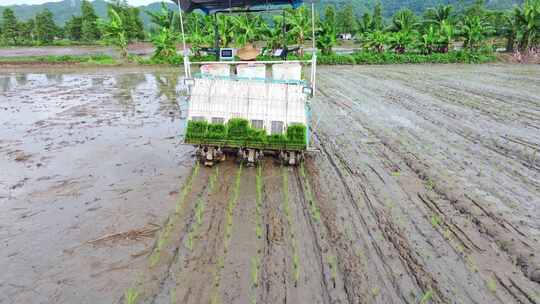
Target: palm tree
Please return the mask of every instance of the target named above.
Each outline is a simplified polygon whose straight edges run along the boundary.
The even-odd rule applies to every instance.
[[[374,30],[375,26],[374,20],[372,15],[368,13],[365,13],[362,17],[358,24],[360,33],[365,33],[370,32]]]
[[[429,24],[435,24],[440,25],[441,22],[446,20],[446,21],[450,20],[452,11],[453,11],[453,6],[451,5],[442,5],[435,8],[430,8],[425,12],[424,17],[426,23]]]
[[[286,11],[286,21],[288,28],[288,33],[300,47],[299,53],[303,58],[304,50],[303,46],[311,30],[311,19],[308,11],[305,6],[301,6],[301,7],[295,10],[290,10],[290,9]]]
[[[396,32],[403,31],[409,32],[417,28],[419,24],[416,16],[412,10],[408,9],[402,9],[396,13],[392,19],[392,24],[389,29]]]

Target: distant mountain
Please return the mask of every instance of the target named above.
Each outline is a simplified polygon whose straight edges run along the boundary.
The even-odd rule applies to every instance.
[[[64,0],[59,2],[50,2],[38,5],[22,5],[0,6],[0,20],[2,11],[7,7],[8,7],[14,10],[16,16],[21,20],[27,20],[34,17],[38,13],[45,9],[49,9],[53,13],[56,24],[63,25],[74,15],[80,15],[82,0]],[[145,25],[149,25],[150,21],[148,15],[144,12],[149,11],[159,11],[161,8],[161,2],[156,2],[146,6],[140,6],[141,16]],[[107,14],[107,2],[104,0],[96,0],[92,2],[97,14],[100,18],[106,18]],[[166,4],[172,8],[177,9],[175,5],[170,2]]]
[[[59,2],[51,2],[38,5],[22,5],[0,6],[0,15],[5,7],[9,7],[13,9],[17,17],[23,20],[27,20],[34,17],[37,13],[47,8],[54,14],[56,23],[62,25],[74,15],[80,15],[81,0],[64,0]],[[474,0],[381,0],[384,10],[385,16],[390,16],[396,11],[402,8],[406,7],[416,12],[422,12],[428,8],[443,4],[451,4],[457,7],[463,7],[474,2]],[[367,10],[371,11],[377,0],[320,0],[319,6],[322,7],[328,4],[333,4],[339,8],[348,3],[352,3],[358,15],[362,14]],[[510,8],[517,4],[522,4],[524,0],[487,0],[486,3],[489,8]],[[143,12],[148,11],[158,11],[161,7],[160,1],[149,5],[140,7],[141,13],[145,26],[149,27],[149,17]],[[96,0],[92,2],[99,17],[105,18],[107,10],[107,2],[104,0]],[[166,2],[173,10],[178,8],[169,1]]]

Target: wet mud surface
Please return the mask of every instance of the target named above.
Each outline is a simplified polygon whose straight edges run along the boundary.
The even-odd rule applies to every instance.
[[[0,75],[0,163],[4,173],[0,178],[0,248],[0,303],[471,303],[540,303],[540,67],[531,65],[425,66],[322,67],[319,71],[318,97],[313,100],[314,147],[319,149],[299,168],[281,167],[269,159],[256,169],[237,165],[232,158],[211,169],[194,164],[191,148],[180,145],[184,114],[177,95],[179,75],[172,70],[113,70],[42,72],[10,71]]]
[[[113,47],[93,45],[94,46],[52,46],[30,47],[8,47],[0,48],[0,57],[37,56],[48,56],[52,55],[56,56],[73,55],[71,56],[94,55],[108,55],[117,57],[120,55]],[[144,43],[133,43],[128,46],[128,53],[135,55],[149,55],[155,50],[151,43]]]

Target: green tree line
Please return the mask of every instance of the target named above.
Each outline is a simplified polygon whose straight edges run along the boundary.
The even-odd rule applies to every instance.
[[[339,34],[348,33],[366,50],[377,53],[391,52],[396,54],[415,53],[420,54],[449,53],[455,44],[463,45],[464,49],[473,52],[494,50],[493,41],[505,41],[507,51],[519,50],[523,52],[538,48],[540,41],[540,0],[526,0],[522,6],[517,6],[512,10],[493,10],[487,9],[483,0],[478,0],[471,5],[457,9],[451,5],[446,5],[430,8],[418,15],[406,8],[400,10],[388,19],[383,18],[383,6],[378,2],[371,11],[367,11],[361,16],[356,15],[353,6],[349,4],[338,9],[332,5],[326,6],[321,14],[316,14],[317,47],[325,55],[331,55]],[[201,48],[213,46],[217,36],[221,47],[232,46],[240,47],[251,42],[264,42],[266,50],[274,50],[285,45],[299,45],[298,55],[302,58],[304,45],[311,39],[311,13],[308,7],[301,7],[296,10],[286,10],[284,15],[276,15],[272,16],[247,14],[208,16],[196,13],[186,15],[186,25],[187,39],[196,55],[200,55]],[[174,47],[179,38],[177,16],[176,12],[169,11],[164,4],[161,12],[152,14],[152,21],[156,27],[151,36],[159,50],[155,56],[165,56],[175,52]]]
[[[37,14],[32,18],[26,21],[19,21],[11,9],[7,8],[2,12],[0,23],[0,44],[16,46],[19,45],[43,45],[52,44],[56,42],[71,42],[92,44],[100,40],[104,37],[105,26],[112,17],[111,10],[117,13],[123,21],[124,30],[128,33],[128,41],[145,39],[145,35],[139,9],[128,5],[126,0],[114,0],[109,3],[109,12],[107,21],[99,20],[92,3],[87,0],[83,0],[81,6],[81,11],[79,15],[74,15],[66,23],[63,27],[55,24],[53,14],[47,9]]]
[[[330,4],[315,15],[317,36],[316,43],[319,50],[326,55],[332,54],[338,35],[346,33],[351,34],[361,47],[371,52],[404,54],[408,53],[429,54],[450,52],[457,41],[466,49],[475,52],[480,50],[493,48],[492,41],[503,41],[508,51],[526,51],[538,48],[540,41],[540,0],[525,0],[524,4],[511,10],[488,10],[483,0],[477,0],[473,5],[456,8],[448,4],[431,8],[419,15],[406,8],[399,10],[390,18],[384,18],[382,5],[379,1],[372,10],[357,15],[353,6],[349,4],[338,8]],[[91,3],[83,0],[80,15],[72,17],[63,28],[55,25],[51,11],[45,10],[28,21],[19,21],[10,9],[4,10],[0,25],[1,43],[7,45],[38,44],[49,44],[59,39],[88,43],[103,41],[118,46],[122,54],[127,56],[127,45],[134,40],[151,40],[157,48],[153,58],[165,58],[177,55],[176,45],[180,42],[180,26],[178,12],[170,10],[164,3],[160,12],[145,12],[150,16],[153,26],[149,32],[144,32],[139,9],[129,6],[125,0],[114,0],[109,3],[108,20],[99,20]],[[273,50],[288,45],[297,45],[299,57],[303,56],[305,44],[311,40],[311,10],[303,6],[295,10],[289,9],[283,14],[219,14],[216,18],[195,12],[185,15],[185,29],[188,42],[195,55],[201,55],[203,47],[213,47],[217,37],[220,47],[231,46],[240,47],[253,42],[264,42],[266,50]]]

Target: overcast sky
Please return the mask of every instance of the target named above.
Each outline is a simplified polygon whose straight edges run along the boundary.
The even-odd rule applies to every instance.
[[[0,0],[0,6],[5,5],[20,4],[18,5],[27,4],[39,4],[47,2],[57,2],[60,0]],[[139,5],[144,5],[149,4],[154,2],[158,2],[161,0],[128,0],[128,2],[132,5],[138,6]]]

